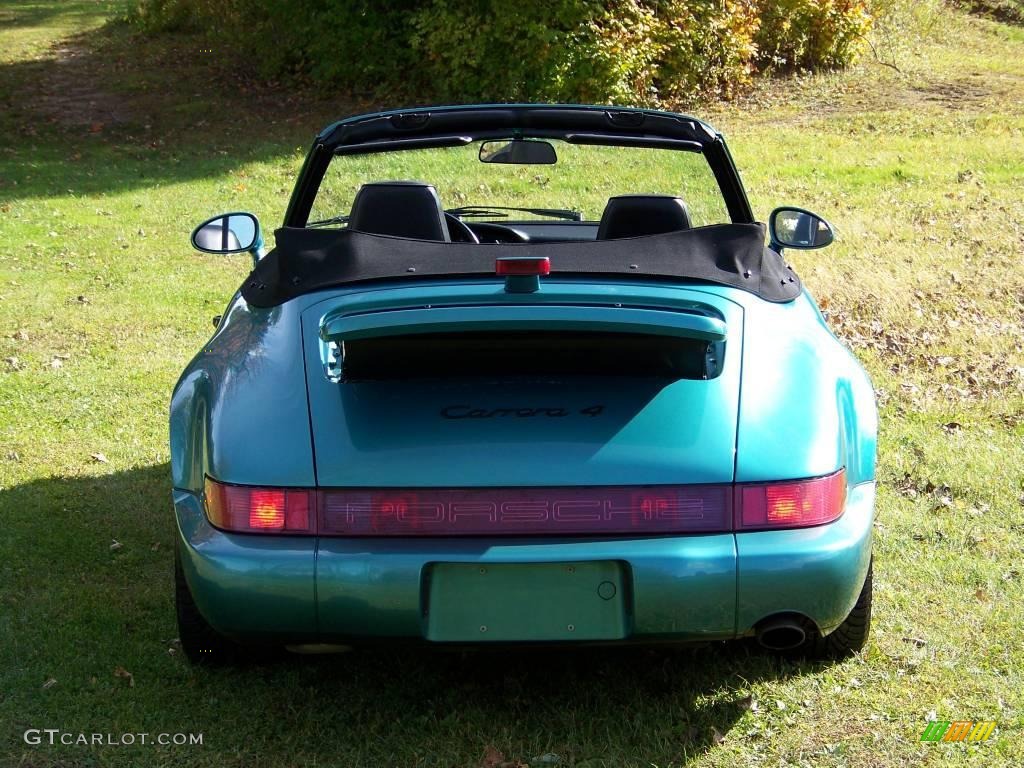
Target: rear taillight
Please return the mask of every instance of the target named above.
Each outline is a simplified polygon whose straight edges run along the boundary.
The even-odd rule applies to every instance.
[[[208,518],[214,526],[228,531],[262,533],[312,534],[316,532],[315,492],[302,489],[280,488],[262,488],[221,484],[207,478],[205,486],[205,505]]]
[[[232,532],[326,535],[356,537],[377,536],[612,535],[646,535],[689,534],[810,527],[834,521],[843,514],[846,491],[845,471],[841,470],[826,477],[776,483],[664,486],[640,486],[576,488],[366,489],[314,490],[227,485],[206,479],[205,504],[208,518],[215,527]]]
[[[830,475],[806,480],[773,483],[737,485],[736,514],[736,530],[797,528],[814,526],[834,521],[843,514],[846,495],[846,479],[844,469]]]

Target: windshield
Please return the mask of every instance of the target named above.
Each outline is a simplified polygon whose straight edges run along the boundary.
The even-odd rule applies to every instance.
[[[552,140],[557,160],[552,164],[481,161],[479,140],[464,146],[408,150],[333,157],[316,195],[308,220],[310,226],[344,226],[356,193],[363,184],[394,180],[418,180],[434,186],[446,211],[468,220],[504,222],[543,219],[562,219],[593,222],[599,221],[610,197],[633,194],[678,196],[686,203],[692,227],[730,222],[723,196],[705,157],[699,152],[657,148],[582,145]]]

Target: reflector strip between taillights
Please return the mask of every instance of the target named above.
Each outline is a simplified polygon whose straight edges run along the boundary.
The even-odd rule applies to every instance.
[[[314,490],[226,485],[207,478],[204,503],[209,521],[219,529],[237,532],[363,537],[383,536],[622,535],[694,534],[809,527],[830,522],[842,515],[847,487],[844,470],[823,477],[777,483],[615,487],[414,489],[350,489]]]

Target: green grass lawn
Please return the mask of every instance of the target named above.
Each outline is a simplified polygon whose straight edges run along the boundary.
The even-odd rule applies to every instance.
[[[835,665],[783,662],[741,645],[682,650],[456,655],[387,649],[337,657],[301,657],[257,667],[194,671],[177,652],[172,597],[173,530],[166,431],[167,403],[177,374],[212,331],[210,324],[247,272],[247,258],[196,255],[186,241],[194,223],[221,210],[252,209],[271,227],[279,221],[305,148],[323,123],[364,107],[322,94],[288,94],[248,80],[219,52],[184,34],[144,40],[123,24],[104,24],[131,3],[0,0],[0,569],[0,766],[489,766],[796,766],[1021,765],[1024,761],[1024,138],[1024,29],[944,11],[927,39],[904,50],[895,68],[867,62],[849,73],[783,81],[759,88],[749,99],[703,112],[726,132],[759,215],[784,202],[814,208],[835,223],[840,239],[830,250],[790,255],[837,331],[862,355],[882,405],[873,636],[863,655]],[[21,736],[30,727],[93,734],[202,732],[203,746],[31,746]],[[997,735],[982,745],[920,743],[925,722],[935,718],[998,721]]]

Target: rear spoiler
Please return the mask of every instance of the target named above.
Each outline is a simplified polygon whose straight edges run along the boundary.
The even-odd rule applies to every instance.
[[[553,305],[474,305],[390,310],[345,315],[334,313],[327,315],[321,324],[320,335],[324,341],[333,342],[395,336],[448,333],[510,331],[549,331],[599,332],[669,336],[713,342],[725,341],[727,328],[723,320],[698,313],[672,310],[602,306]]]

